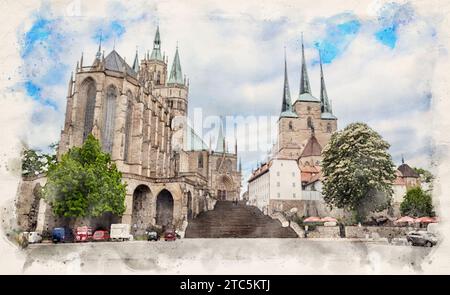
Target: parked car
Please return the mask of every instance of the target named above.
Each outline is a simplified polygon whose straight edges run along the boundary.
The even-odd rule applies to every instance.
[[[94,232],[93,237],[92,236],[93,241],[108,241],[110,239],[110,235],[108,231],[106,230],[98,230]]]
[[[174,230],[166,230],[164,233],[164,240],[167,241],[175,241],[177,238],[177,236]]]
[[[64,243],[69,242],[73,242],[74,238],[72,230],[66,227],[57,227],[52,230],[52,239],[53,243],[57,243],[59,242]]]
[[[433,233],[430,233],[426,231],[412,231],[407,234],[407,240],[410,245],[417,246],[422,246],[431,247],[437,244],[438,239],[437,238]]]
[[[110,237],[112,241],[132,241],[133,237],[130,233],[130,225],[128,224],[112,224],[110,230]]]
[[[87,226],[83,226],[81,227],[77,227],[75,237],[75,242],[84,242],[91,241],[92,239],[93,234],[92,232],[92,228]]]
[[[27,237],[28,243],[32,244],[37,243],[41,243],[43,238],[42,237],[41,233],[37,232],[28,232]]]
[[[158,241],[159,239],[159,234],[155,231],[148,231],[147,234],[147,240],[150,241]]]

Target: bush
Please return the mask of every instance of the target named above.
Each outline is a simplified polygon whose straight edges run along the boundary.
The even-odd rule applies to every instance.
[[[400,211],[403,216],[419,217],[426,216],[434,216],[435,214],[433,210],[432,199],[430,194],[423,191],[421,187],[415,187],[408,190],[400,206]]]

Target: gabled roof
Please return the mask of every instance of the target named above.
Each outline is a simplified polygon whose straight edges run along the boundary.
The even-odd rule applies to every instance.
[[[105,69],[108,70],[119,72],[123,72],[125,66],[127,74],[128,74],[135,77],[137,74],[125,61],[115,50],[112,51],[106,56],[105,61]]]
[[[304,157],[315,156],[321,156],[322,147],[321,146],[314,135],[312,135],[309,139],[301,154],[300,158]]]
[[[418,172],[417,174],[408,164],[403,163],[403,164],[398,167],[398,169],[401,173],[403,177],[406,177],[419,178]]]

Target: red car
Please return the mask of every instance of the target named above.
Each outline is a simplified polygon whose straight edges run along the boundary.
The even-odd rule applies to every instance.
[[[164,240],[167,241],[175,241],[177,237],[175,231],[171,230],[166,230],[164,234]]]
[[[75,238],[75,242],[84,242],[91,241],[92,239],[92,228],[87,226],[83,226],[81,227],[77,227],[76,232]]]
[[[110,239],[110,235],[108,231],[106,230],[98,230],[94,232],[93,237],[93,241],[108,241]]]

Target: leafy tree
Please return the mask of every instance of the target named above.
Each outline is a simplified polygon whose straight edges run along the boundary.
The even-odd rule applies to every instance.
[[[434,179],[434,177],[431,172],[427,170],[422,168],[415,167],[413,168],[416,173],[419,174],[422,180],[427,183],[432,183]]]
[[[426,216],[434,216],[434,214],[431,195],[428,193],[423,191],[421,187],[415,187],[408,190],[400,206],[400,211],[403,216],[419,217]]]
[[[54,152],[47,154],[40,151],[31,149],[25,148],[22,153],[22,176],[29,176],[38,175],[43,173],[47,173],[50,165],[56,163],[56,158],[55,149],[57,145],[53,144],[49,146]]]
[[[369,212],[380,211],[390,207],[391,199],[393,192],[392,183],[395,178],[395,168],[391,157],[388,152],[389,145],[379,134],[363,123],[351,123],[344,130],[333,133],[328,144],[324,147],[322,169],[324,178],[323,185],[324,200],[330,207],[334,206],[353,211],[357,221],[363,221]]]
[[[98,217],[105,213],[111,213],[115,215],[122,215],[125,210],[125,204],[126,184],[122,183],[122,174],[111,160],[110,155],[101,151],[99,142],[93,135],[89,135],[82,147],[74,147],[61,157],[60,162],[50,166],[48,174],[48,179],[43,191],[44,197],[52,206],[54,213],[59,216],[70,217]]]

